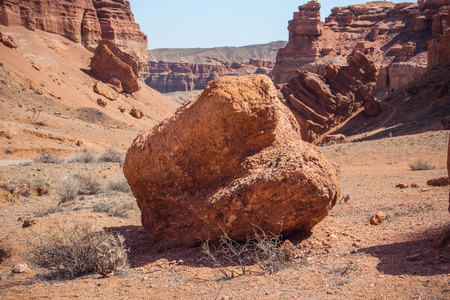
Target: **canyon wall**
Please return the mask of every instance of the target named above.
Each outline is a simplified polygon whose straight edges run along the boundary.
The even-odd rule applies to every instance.
[[[279,50],[273,72],[274,81],[279,84],[286,83],[295,76],[297,69],[311,70],[322,75],[330,60],[340,56],[346,57],[358,50],[382,67],[377,88],[395,90],[425,72],[427,67],[427,57],[428,43],[432,38],[442,36],[447,18],[450,0],[436,0],[434,1],[419,1],[415,3],[404,2],[397,4],[386,1],[374,1],[363,4],[334,8],[323,24],[320,20],[320,4],[316,1],[310,1],[306,4],[299,7],[299,11],[294,13],[294,19],[288,23],[289,41],[286,47]]]
[[[185,91],[200,90],[204,89],[209,82],[220,77],[229,76],[234,76],[252,74],[263,74],[271,76],[271,70],[275,62],[259,59],[251,59],[246,63],[232,62],[227,62],[220,64],[199,64],[184,62],[166,62],[162,61],[158,62],[149,61],[143,69],[141,73],[141,78],[143,78],[147,85],[160,92],[167,93],[178,91]]]
[[[137,59],[141,67],[145,65],[147,60],[147,37],[141,32],[138,24],[136,24],[128,1],[120,0],[62,0],[58,1],[42,0],[1,0],[0,5],[0,24],[7,26],[22,26],[30,30],[40,30],[61,35],[74,42],[81,44],[92,52],[102,39],[114,41],[123,51],[131,55]]]

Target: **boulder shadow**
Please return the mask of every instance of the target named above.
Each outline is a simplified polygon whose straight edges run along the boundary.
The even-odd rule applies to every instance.
[[[129,263],[132,268],[138,268],[150,264],[159,260],[164,259],[172,263],[176,263],[182,259],[183,264],[192,267],[213,267],[213,264],[208,260],[207,256],[203,251],[201,245],[194,247],[184,247],[168,249],[162,248],[161,245],[153,244],[148,237],[145,232],[139,232],[139,226],[131,226],[111,227],[105,228],[106,232],[120,233],[125,239],[125,247],[129,249],[128,256]],[[309,231],[307,232],[302,232],[292,236],[289,236],[289,240],[293,243],[296,244],[311,237],[312,233]],[[227,267],[231,265],[225,262],[223,266]],[[247,265],[253,264],[252,262]]]
[[[429,276],[443,274],[448,274],[450,271],[450,248],[436,248],[436,242],[440,234],[447,230],[450,230],[450,223],[448,225],[425,232],[419,234],[415,240],[405,242],[380,245],[359,249],[357,253],[365,253],[377,257],[380,261],[377,266],[377,270],[385,274],[394,275],[406,275]]]

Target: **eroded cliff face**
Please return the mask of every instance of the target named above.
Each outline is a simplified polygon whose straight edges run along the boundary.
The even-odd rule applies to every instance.
[[[145,80],[146,84],[160,92],[167,93],[178,91],[187,91],[200,90],[204,89],[209,82],[218,78],[226,76],[233,76],[253,74],[263,74],[271,77],[271,71],[275,62],[259,59],[250,59],[249,63],[225,62],[221,64],[214,65],[210,64],[199,64],[179,62],[166,62],[162,61],[158,62],[149,61],[141,73],[141,77]]]
[[[279,84],[288,82],[292,77],[296,76],[296,69],[311,70],[322,75],[329,60],[341,56],[345,58],[356,51],[360,51],[373,61],[379,64],[382,68],[377,89],[386,89],[395,90],[399,88],[405,83],[423,74],[427,68],[426,52],[428,48],[428,42],[434,37],[442,37],[447,17],[450,0],[436,0],[434,1],[419,1],[415,3],[404,2],[397,4],[385,1],[375,1],[364,4],[333,8],[323,25],[320,21],[320,4],[316,1],[310,1],[306,4],[299,7],[299,12],[295,12],[293,20],[289,22],[289,41],[286,47],[278,52],[276,63],[273,72],[274,81]],[[406,72],[409,79],[403,78]],[[393,62],[397,64],[392,67]]]
[[[141,32],[138,24],[136,24],[128,1],[120,0],[60,0],[56,1],[44,0],[1,0],[0,5],[0,24],[7,26],[22,26],[30,30],[40,30],[61,35],[74,42],[81,44],[92,52],[102,39],[114,41],[122,50],[136,58],[139,62],[141,67],[145,65],[147,58],[147,37]]]
[[[450,15],[448,12],[449,8],[447,6],[447,18],[445,23],[443,27],[444,29],[443,35],[429,42],[428,47],[429,47],[428,56],[428,68],[431,69],[437,65],[450,62]]]

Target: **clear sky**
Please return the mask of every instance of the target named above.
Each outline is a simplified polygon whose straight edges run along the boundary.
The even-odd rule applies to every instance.
[[[309,0],[224,0],[220,1],[210,0],[129,0],[136,22],[141,26],[141,30],[148,36],[149,48],[206,48],[222,46],[238,46],[267,43],[273,41],[288,40],[287,24],[292,19],[294,11],[298,11],[298,6],[305,4]],[[321,11],[322,20],[329,15],[332,7],[365,3],[365,0],[343,0],[339,1],[333,0],[319,0],[322,6]],[[391,0],[396,3],[404,2],[404,0]]]

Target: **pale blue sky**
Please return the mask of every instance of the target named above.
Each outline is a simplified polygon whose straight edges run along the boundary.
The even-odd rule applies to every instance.
[[[225,0],[221,1],[207,0],[130,0],[132,10],[137,23],[141,26],[141,30],[148,36],[149,48],[193,48],[198,47],[207,48],[221,46],[238,46],[267,43],[273,41],[288,40],[287,24],[292,19],[294,11],[298,11],[298,6],[305,4],[309,0]],[[332,8],[336,6],[345,6],[353,4],[359,4],[367,2],[363,0],[349,0],[333,1],[318,0],[322,5],[321,11],[322,19],[329,15]],[[405,2],[401,0],[393,0],[394,3]]]

